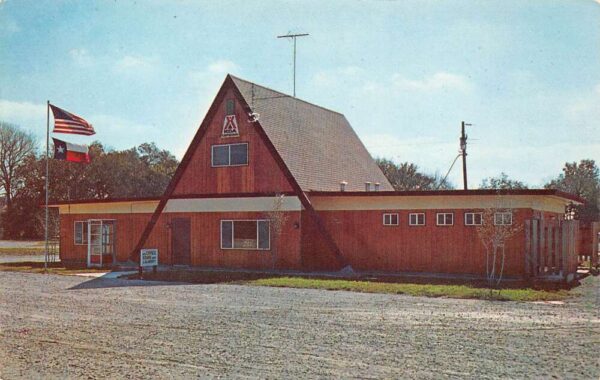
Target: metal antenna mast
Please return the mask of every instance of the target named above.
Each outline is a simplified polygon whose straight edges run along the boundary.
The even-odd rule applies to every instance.
[[[289,38],[293,39],[293,93],[293,97],[296,97],[296,41],[297,37],[302,37],[310,35],[307,33],[303,33],[301,34],[290,34],[277,36],[277,38]]]

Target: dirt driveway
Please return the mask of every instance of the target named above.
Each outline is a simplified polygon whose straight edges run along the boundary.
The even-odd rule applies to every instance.
[[[404,296],[228,285],[184,285],[31,274],[0,272],[0,378],[176,378],[207,377],[296,378],[300,377],[387,378],[558,378],[597,379],[600,375],[600,308],[599,278],[588,278],[581,290],[584,295],[563,305],[424,298]]]

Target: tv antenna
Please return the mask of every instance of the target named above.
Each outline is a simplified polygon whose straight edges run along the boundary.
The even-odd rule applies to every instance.
[[[293,41],[293,97],[296,97],[296,41],[297,37],[302,37],[310,35],[308,33],[294,34],[289,33],[286,35],[281,35],[276,37],[279,38],[291,38]]]

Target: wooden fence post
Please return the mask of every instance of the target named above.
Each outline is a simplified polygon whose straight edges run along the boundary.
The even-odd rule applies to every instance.
[[[532,259],[533,269],[532,271],[534,276],[537,277],[539,274],[539,269],[538,265],[539,261],[538,256],[538,246],[539,248],[538,241],[538,220],[533,218],[532,223]]]
[[[554,274],[555,268],[554,252],[553,247],[553,225],[554,224],[550,223],[548,225],[546,237],[547,241],[546,243],[547,253],[547,258],[548,274],[550,275]]]
[[[561,237],[562,239],[561,230],[561,225],[560,221],[555,224],[555,239],[554,243],[555,247],[554,251],[555,263],[556,266],[555,271],[555,275],[561,275],[562,265],[562,256],[561,251],[562,253]]]
[[[561,224],[561,267],[562,271],[561,272],[561,276],[565,282],[567,278],[568,268],[568,260],[569,238],[569,226],[568,221],[563,221]]]
[[[592,234],[593,234],[592,238],[592,242],[590,264],[590,270],[598,265],[599,257],[599,242],[600,226],[600,222],[592,222],[591,229]]]
[[[540,226],[539,233],[539,271],[543,276],[545,273],[545,261],[546,263],[545,256],[546,252],[545,247],[545,222],[542,218],[539,222]]]
[[[529,220],[525,220],[525,263],[524,261],[525,269],[525,277],[528,278],[531,274],[530,268],[531,266],[530,262],[531,260],[531,232],[530,234],[531,221]]]

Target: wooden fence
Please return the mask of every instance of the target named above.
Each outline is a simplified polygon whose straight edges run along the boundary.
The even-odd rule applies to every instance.
[[[592,222],[581,226],[580,231],[580,248],[578,253],[579,263],[588,262],[590,269],[598,266],[600,259],[600,246],[599,242],[600,228],[600,222]]]
[[[575,279],[578,261],[577,250],[577,246],[579,226],[579,222],[575,220],[554,220],[532,219],[525,221],[525,236],[526,240],[525,245],[526,250],[525,255],[525,272],[527,277],[532,278],[537,278],[549,280],[560,280],[569,282]]]

